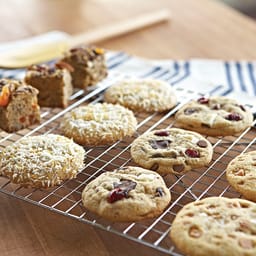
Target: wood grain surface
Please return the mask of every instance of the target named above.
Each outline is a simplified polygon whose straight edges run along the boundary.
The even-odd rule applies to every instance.
[[[75,34],[110,23],[133,17],[138,14],[166,7],[172,12],[172,22],[157,25],[123,36],[102,42],[97,45],[114,50],[123,50],[129,53],[150,58],[164,58],[185,59],[193,57],[231,59],[256,59],[256,25],[253,20],[217,2],[208,0],[124,0],[25,0],[0,0],[1,29],[0,34],[0,41],[4,42],[23,38],[52,30],[61,30],[71,34]],[[95,256],[130,255],[164,255],[164,254],[147,247],[120,237],[78,222],[68,218],[4,195],[0,194],[0,256],[57,255],[91,255]]]

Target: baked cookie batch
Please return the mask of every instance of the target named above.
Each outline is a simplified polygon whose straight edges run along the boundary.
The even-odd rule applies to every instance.
[[[213,146],[203,135],[214,136],[226,136],[240,133],[252,125],[253,117],[251,112],[234,100],[226,97],[204,97],[191,101],[178,110],[175,116],[175,128],[153,130],[140,135],[132,142],[130,151],[132,159],[139,166],[127,166],[102,174],[88,183],[82,193],[82,202],[85,208],[95,214],[114,222],[131,222],[159,216],[170,205],[171,195],[161,175],[182,175],[194,169],[209,165],[213,155]],[[63,135],[50,134],[24,137],[0,151],[0,174],[7,177],[13,182],[26,187],[47,188],[59,185],[66,180],[76,178],[77,173],[83,170],[86,153],[84,147],[109,145],[135,135],[137,126],[136,112],[150,113],[155,112],[161,113],[174,108],[178,100],[172,87],[167,82],[151,79],[127,79],[116,82],[104,92],[104,103],[89,104],[77,107],[66,113],[62,119],[60,128]],[[219,197],[210,197],[187,204],[177,214],[172,224],[170,237],[179,250],[187,255],[196,256],[213,255],[256,255],[256,203],[256,159],[256,150],[239,155],[227,165],[226,176],[229,183],[248,200]],[[66,108],[74,88],[84,89],[96,84],[107,76],[107,69],[105,61],[104,50],[100,48],[82,46],[69,50],[63,58],[52,66],[46,65],[34,65],[28,68],[24,82],[6,79],[0,79],[0,128],[7,132],[14,132],[40,122],[40,106]]]

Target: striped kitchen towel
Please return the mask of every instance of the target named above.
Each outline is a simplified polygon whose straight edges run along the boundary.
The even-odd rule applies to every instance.
[[[106,55],[107,59],[107,64],[110,71],[122,73],[135,77],[161,79],[167,81],[173,86],[177,86],[200,92],[204,94],[227,95],[238,99],[242,104],[246,104],[252,107],[254,112],[256,112],[256,62],[250,61],[230,61],[218,60],[200,59],[178,60],[153,60],[145,59],[130,55],[124,52],[113,52],[109,51]],[[57,40],[65,35],[65,33],[55,31],[28,40],[11,43],[0,44],[0,52],[20,44],[31,44],[38,40],[42,41]],[[10,70],[4,69],[0,69],[0,77],[22,79],[25,73],[25,69],[14,69]]]

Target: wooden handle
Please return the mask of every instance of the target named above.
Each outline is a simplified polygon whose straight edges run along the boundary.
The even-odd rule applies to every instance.
[[[70,47],[76,46],[83,43],[88,44],[94,43],[125,34],[145,27],[158,23],[170,20],[170,15],[169,11],[164,9],[156,12],[151,13],[128,19],[129,20],[122,21],[116,24],[107,25],[102,27],[98,29],[92,30],[82,34],[73,36],[70,40]]]

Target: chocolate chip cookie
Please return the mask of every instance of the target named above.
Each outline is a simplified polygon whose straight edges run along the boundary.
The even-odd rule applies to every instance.
[[[146,133],[134,140],[131,146],[131,156],[136,163],[143,167],[157,172],[163,175],[169,173],[182,174],[194,168],[198,168],[207,165],[211,161],[213,152],[212,146],[210,142],[198,133],[176,128],[168,128],[170,129],[157,130]]]
[[[256,151],[252,151],[247,153],[241,154],[239,155],[230,162],[226,170],[226,175],[227,179],[231,186],[244,196],[245,198],[253,201],[256,202]]]
[[[135,221],[155,217],[161,214],[170,202],[171,198],[170,192],[166,186],[161,176],[154,172],[138,167],[129,166],[121,169],[115,170],[112,172],[105,172],[87,185],[82,192],[82,202],[85,207],[92,212],[112,221],[124,222]]]
[[[218,256],[222,255],[229,256],[238,256],[243,255],[252,256],[256,255],[256,204],[246,200],[240,199],[232,199],[220,197],[210,197],[186,205],[179,211],[172,224],[170,235],[177,248],[185,255],[196,256]]]
[[[203,97],[192,101],[186,104],[176,113],[175,118],[177,126],[187,129],[199,132],[207,135],[216,136],[220,136],[233,135],[241,132],[252,125],[253,117],[252,113],[237,101],[226,97],[218,96],[215,96],[207,98]]]
[[[130,80],[126,79],[118,82],[107,89],[104,96],[105,101],[110,103],[122,105],[134,111],[141,112],[162,112],[168,110],[172,108],[176,105],[177,101],[174,90],[172,89],[171,85],[166,82],[160,80],[150,79],[134,79]]]

